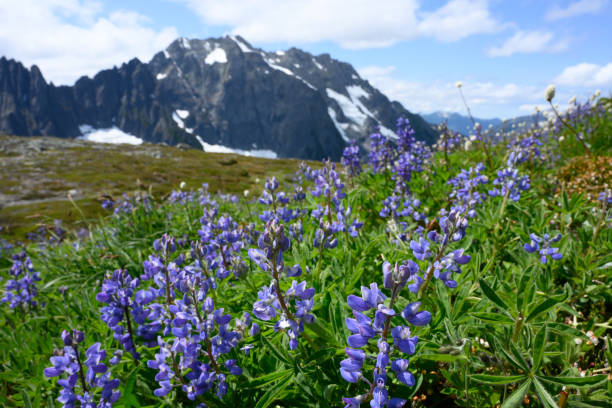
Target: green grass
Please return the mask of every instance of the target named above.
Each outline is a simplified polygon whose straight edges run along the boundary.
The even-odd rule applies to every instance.
[[[26,233],[33,230],[38,226],[52,223],[54,219],[60,219],[70,227],[84,226],[104,213],[100,208],[100,198],[105,195],[120,198],[123,193],[131,194],[136,191],[146,191],[157,197],[163,197],[178,187],[181,182],[185,182],[189,188],[197,188],[203,183],[209,183],[211,192],[242,193],[246,188],[258,192],[262,187],[255,182],[259,178],[262,182],[265,176],[275,175],[282,178],[297,171],[298,162],[290,159],[264,159],[228,154],[207,153],[193,149],[186,150],[163,146],[106,145],[103,149],[93,149],[89,146],[39,152],[18,163],[0,164],[0,193],[16,197],[25,203],[0,207],[0,225],[4,226],[4,235],[16,239],[23,239]],[[28,187],[26,192],[20,192],[20,180],[26,180],[34,185]],[[67,197],[69,190],[78,190],[73,204]]]

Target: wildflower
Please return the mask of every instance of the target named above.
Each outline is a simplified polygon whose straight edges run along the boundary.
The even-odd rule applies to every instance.
[[[457,88],[461,88],[462,87],[462,83],[461,81],[457,81],[455,84],[455,85]]]
[[[0,299],[1,303],[8,303],[10,308],[14,309],[20,306],[27,306],[36,307],[38,303],[35,299],[38,293],[38,289],[35,283],[41,280],[40,273],[34,270],[34,267],[29,257],[24,250],[11,256],[13,263],[8,273],[14,278],[7,281],[5,288],[6,292],[4,297]]]
[[[545,98],[547,102],[551,102],[555,95],[555,90],[556,92],[555,86],[551,84],[550,86],[549,84],[545,91]]]
[[[142,295],[134,297],[134,290],[139,286],[140,282],[137,278],[132,279],[126,270],[116,270],[103,282],[101,292],[97,294],[96,299],[109,305],[101,308],[102,313],[101,318],[109,327],[114,333],[114,338],[120,341],[124,348],[138,360],[140,357],[136,349],[134,339],[135,328],[133,325],[144,324],[148,314],[145,307],[147,297]],[[125,327],[119,324],[125,320]]]
[[[360,155],[360,151],[359,147],[353,139],[350,145],[344,149],[342,159],[342,163],[345,167],[350,177],[352,178],[359,175],[361,172]]]
[[[258,249],[249,249],[249,256],[263,271],[270,272],[273,279],[270,284],[262,287],[258,294],[258,300],[253,305],[253,314],[262,320],[268,321],[279,318],[274,327],[274,331],[286,331],[289,337],[289,348],[294,351],[298,345],[298,337],[304,330],[304,323],[309,324],[315,320],[314,315],[310,314],[314,305],[313,299],[315,292],[314,288],[306,288],[306,280],[299,283],[293,279],[290,287],[284,294],[280,287],[280,279],[282,274],[288,277],[299,276],[303,272],[298,264],[290,268],[285,267],[282,254],[290,248],[290,242],[284,233],[284,226],[275,219],[267,223],[266,228],[258,240]]]
[[[61,387],[60,396],[56,399],[66,407],[73,407],[77,404],[83,407],[101,407],[110,408],[121,396],[120,391],[116,390],[119,386],[119,380],[110,378],[109,366],[103,362],[106,358],[106,351],[101,348],[101,343],[95,343],[89,347],[85,353],[85,359],[81,356],[79,345],[84,341],[84,333],[75,330],[71,333],[64,330],[61,337],[64,343],[63,349],[54,351],[54,355],[50,359],[52,366],[44,369],[44,375],[49,378],[61,376],[66,373],[69,378],[57,380]],[[100,393],[99,397],[95,394]]]
[[[408,371],[409,361],[399,353],[410,355],[415,353],[418,340],[418,336],[412,336],[409,327],[401,325],[391,328],[390,321],[399,314],[392,308],[400,291],[418,271],[418,266],[414,262],[392,266],[386,261],[383,265],[384,287],[392,292],[390,299],[373,283],[368,287],[361,287],[361,297],[349,295],[346,302],[353,311],[353,318],[346,318],[346,326],[352,333],[347,339],[348,347],[344,349],[348,358],[340,362],[340,373],[347,382],[356,383],[362,380],[371,386],[368,393],[352,398],[342,398],[347,407],[357,407],[371,395],[370,407],[402,407],[407,401],[397,398],[389,398],[387,387],[388,380],[387,373],[389,365],[399,381],[408,386],[414,386],[415,382],[414,376]],[[419,311],[420,302],[415,302],[406,306],[401,313],[402,317],[412,325],[421,326],[429,324],[432,315],[427,311]],[[366,379],[362,372],[364,365],[368,359],[376,361],[373,371],[373,382]],[[378,353],[374,355],[368,355],[365,347],[374,337],[378,337],[377,343]],[[373,321],[366,313],[374,309]],[[390,333],[394,347],[387,342]]]
[[[559,248],[555,247],[551,247],[551,244],[557,242],[561,239],[561,233],[553,237],[546,233],[541,237],[533,233],[528,234],[532,240],[528,243],[524,243],[524,248],[527,252],[532,253],[538,250],[540,255],[540,260],[542,264],[546,264],[549,257],[554,260],[559,260],[563,257],[561,253],[559,253]]]

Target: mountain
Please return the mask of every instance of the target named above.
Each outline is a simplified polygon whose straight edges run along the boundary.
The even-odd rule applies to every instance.
[[[438,111],[428,114],[422,114],[421,116],[429,123],[433,125],[439,125],[446,121],[449,129],[465,135],[473,131],[473,125],[472,121],[469,117],[453,112],[446,112]],[[490,119],[474,118],[475,121],[481,124],[483,129],[488,129],[490,125],[494,127],[502,124],[502,120],[497,118]]]
[[[36,65],[29,70],[17,61],[0,58],[0,132],[25,136],[44,135],[73,138],[105,129],[134,136],[148,142],[176,145],[180,143],[210,151],[239,151],[246,154],[313,159],[330,158],[337,160],[348,142],[355,139],[367,148],[367,136],[379,127],[381,132],[392,137],[396,119],[404,114],[410,120],[418,138],[432,144],[438,135],[422,118],[407,111],[400,103],[390,100],[367,81],[361,78],[351,65],[331,58],[328,54],[315,56],[294,47],[286,51],[268,52],[253,47],[238,35],[205,40],[179,38],[146,63],[134,59],[118,67],[101,71],[92,78],[82,77],[72,86],[56,86],[45,81]]]
[[[533,126],[536,120],[536,114],[526,115],[504,120],[496,118],[489,119],[473,118],[476,122],[481,124],[484,134],[492,138],[497,138],[514,130],[519,131],[523,131]],[[420,114],[424,119],[434,127],[446,121],[449,128],[462,134],[467,135],[473,133],[473,124],[470,118],[461,114],[452,112],[444,112],[439,111],[428,114]],[[538,123],[546,119],[544,115],[540,113],[537,117]]]

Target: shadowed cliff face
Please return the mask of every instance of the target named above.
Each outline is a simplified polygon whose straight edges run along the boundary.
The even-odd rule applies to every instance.
[[[14,60],[0,59],[0,131],[23,136],[46,135],[71,138],[81,136],[80,125],[88,125],[99,130],[115,127],[149,142],[174,144],[183,143],[200,148],[209,144],[244,150],[271,150],[279,156],[310,159],[339,158],[346,143],[353,139],[367,146],[367,136],[379,127],[382,132],[392,136],[396,119],[403,115],[409,117],[419,139],[432,143],[437,135],[420,117],[405,110],[399,103],[391,101],[359,76],[351,65],[334,60],[327,54],[315,56],[295,48],[282,52],[270,53],[252,47],[241,37],[226,37],[217,39],[197,40],[178,39],[147,63],[134,59],[120,67],[102,71],[92,78],[82,77],[72,86],[55,86],[46,82],[36,65],[29,70]]]

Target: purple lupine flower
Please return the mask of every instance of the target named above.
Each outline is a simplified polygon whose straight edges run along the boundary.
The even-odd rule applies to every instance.
[[[285,267],[283,260],[283,253],[289,249],[291,245],[289,238],[284,234],[284,226],[277,219],[273,219],[267,223],[266,228],[258,240],[258,249],[249,248],[249,256],[263,271],[271,273],[273,280],[269,286],[263,286],[258,293],[258,300],[253,305],[253,314],[261,320],[270,321],[278,318],[274,327],[274,331],[286,331],[289,337],[289,347],[293,350],[297,348],[299,335],[304,331],[304,323],[309,324],[316,319],[311,313],[314,304],[313,299],[315,292],[314,288],[306,288],[306,282],[297,283],[294,279],[291,286],[283,295],[280,286],[280,279],[282,275],[293,277],[301,275],[302,271],[298,264],[291,267]]]
[[[559,251],[559,247],[551,247],[551,244],[560,241],[561,237],[561,234],[558,234],[552,238],[547,232],[541,237],[533,233],[528,234],[532,240],[528,243],[524,243],[524,248],[527,252],[532,253],[538,250],[540,255],[540,260],[542,264],[546,264],[549,257],[553,260],[558,260],[562,259],[563,255]]]
[[[423,172],[423,165],[426,159],[430,157],[430,149],[422,142],[416,141],[414,136],[415,132],[412,128],[408,119],[404,117],[400,117],[397,122],[397,130],[396,132],[398,136],[397,147],[398,156],[395,161],[392,168],[393,178],[396,182],[396,192],[404,194],[409,192],[408,184],[412,178],[412,172]]]
[[[283,191],[277,191],[279,187],[279,184],[275,177],[273,177],[266,180],[262,194],[258,201],[262,204],[272,208],[263,212],[259,217],[262,221],[267,222],[274,218],[282,220],[287,223],[288,223],[296,219],[302,215],[302,211],[295,209],[289,208],[288,204],[289,204],[291,200],[288,194]],[[296,199],[301,200],[304,193],[298,190],[295,195]]]
[[[112,199],[106,198],[101,201],[101,206],[103,209],[112,210],[114,209],[115,203]]]
[[[40,273],[34,270],[34,267],[29,257],[25,251],[21,251],[11,256],[13,262],[9,272],[12,278],[6,282],[5,291],[5,296],[0,299],[1,303],[8,303],[10,308],[13,309],[24,306],[36,307],[38,304],[35,298],[39,292],[35,283],[41,280]]]
[[[476,190],[479,185],[488,183],[488,177],[482,173],[485,167],[482,163],[478,163],[475,167],[470,167],[468,170],[462,169],[456,177],[447,182],[453,186],[453,189],[449,195],[455,206],[465,208],[469,217],[472,218],[476,215],[475,207],[486,199],[486,195],[480,193]]]
[[[101,308],[101,318],[109,327],[113,331],[115,339],[119,340],[125,349],[137,360],[140,358],[139,354],[136,350],[136,346],[134,340],[134,335],[138,329],[138,325],[144,323],[148,315],[146,304],[149,303],[147,298],[142,296],[134,297],[135,290],[140,284],[139,279],[131,277],[127,271],[123,270],[116,270],[103,282],[101,290],[96,297],[97,300],[108,305]],[[124,325],[119,324],[125,320]]]
[[[195,243],[191,246],[196,246],[192,252],[198,260],[198,266],[215,275],[218,280],[223,280],[232,275],[236,278],[242,277],[246,272],[247,268],[246,264],[242,258],[242,250],[246,245],[245,241],[250,239],[246,234],[245,230],[240,228],[233,218],[227,215],[222,215],[217,218],[217,214],[216,209],[205,214],[201,219],[201,229],[197,231],[201,238],[200,243]],[[214,285],[213,279],[209,284]]]
[[[414,378],[408,370],[408,360],[396,355],[400,352],[409,355],[415,354],[418,336],[412,336],[409,327],[401,325],[392,327],[390,323],[395,316],[399,316],[393,308],[396,297],[418,271],[418,266],[413,262],[393,266],[385,261],[383,268],[384,288],[391,291],[390,299],[379,289],[376,283],[361,288],[361,297],[349,295],[346,302],[353,311],[353,318],[346,318],[345,323],[351,334],[347,339],[348,346],[345,350],[347,358],[340,363],[340,373],[345,380],[352,383],[357,383],[361,380],[370,385],[370,391],[366,394],[351,398],[342,398],[347,407],[358,407],[367,397],[371,395],[370,406],[375,407],[402,407],[407,401],[397,398],[390,398],[387,388],[388,379],[387,374],[389,364],[400,382],[410,386],[414,386]],[[419,326],[427,325],[431,319],[431,314],[426,311],[419,311],[420,302],[415,302],[408,305],[401,313],[402,317],[411,324]],[[363,370],[368,358],[375,359],[372,383],[364,377]],[[377,337],[377,355],[368,355],[365,348],[370,341]],[[394,347],[387,342],[390,334]],[[367,315],[374,309],[374,319]]]
[[[154,359],[147,362],[148,366],[157,370],[156,380],[160,387],[153,392],[157,396],[164,396],[174,387],[180,386],[190,400],[194,400],[197,396],[214,389],[217,396],[221,399],[227,391],[226,374],[220,370],[223,364],[229,375],[241,375],[242,371],[231,358],[222,363],[222,357],[238,345],[243,336],[239,329],[233,330],[230,326],[232,315],[225,314],[223,308],[215,309],[213,300],[209,297],[203,298],[204,294],[198,286],[198,279],[189,283],[184,297],[168,307],[171,318],[165,321],[171,328],[172,340],[167,341],[160,336],[156,341],[160,348]],[[168,364],[169,358],[176,365]]]
[[[369,162],[372,167],[372,171],[375,173],[379,173],[386,170],[391,161],[393,153],[388,138],[377,131],[376,133],[370,135],[370,151],[368,155]]]
[[[493,197],[500,196],[507,196],[514,201],[519,201],[521,192],[530,189],[530,181],[529,176],[519,176],[518,170],[513,167],[508,167],[503,169],[498,170],[497,175],[498,176],[493,182],[493,186],[499,186],[488,191],[489,195]]]
[[[536,159],[542,159],[542,156],[540,148],[543,144],[541,140],[542,133],[536,129],[535,129],[516,139],[509,145],[507,147],[510,151],[507,161],[507,166],[512,167],[529,160],[533,161]]]
[[[100,343],[95,343],[88,348],[85,353],[85,359],[81,358],[80,345],[84,339],[84,334],[76,330],[72,333],[63,331],[61,336],[64,344],[63,349],[54,351],[54,356],[50,358],[52,366],[44,369],[44,375],[49,378],[62,376],[67,373],[67,378],[58,379],[58,383],[62,388],[60,395],[57,399],[65,407],[74,407],[77,402],[84,407],[100,407],[111,408],[115,402],[119,400],[121,393],[117,389],[119,385],[119,379],[111,379],[108,365],[104,362],[106,358],[106,351],[102,349]],[[99,399],[95,396],[100,391]]]
[[[429,252],[430,245],[429,241],[421,237],[420,237],[418,241],[414,241],[414,240],[410,242],[410,248],[412,249],[414,257],[420,260],[425,260],[432,256],[430,250]]]
[[[598,201],[602,202],[603,204],[612,205],[612,190],[610,190],[606,188],[605,190],[601,192],[598,196]]]
[[[349,146],[344,149],[342,157],[342,163],[347,170],[349,177],[353,178],[357,176],[361,173],[360,154],[360,150],[355,140],[352,140]]]

